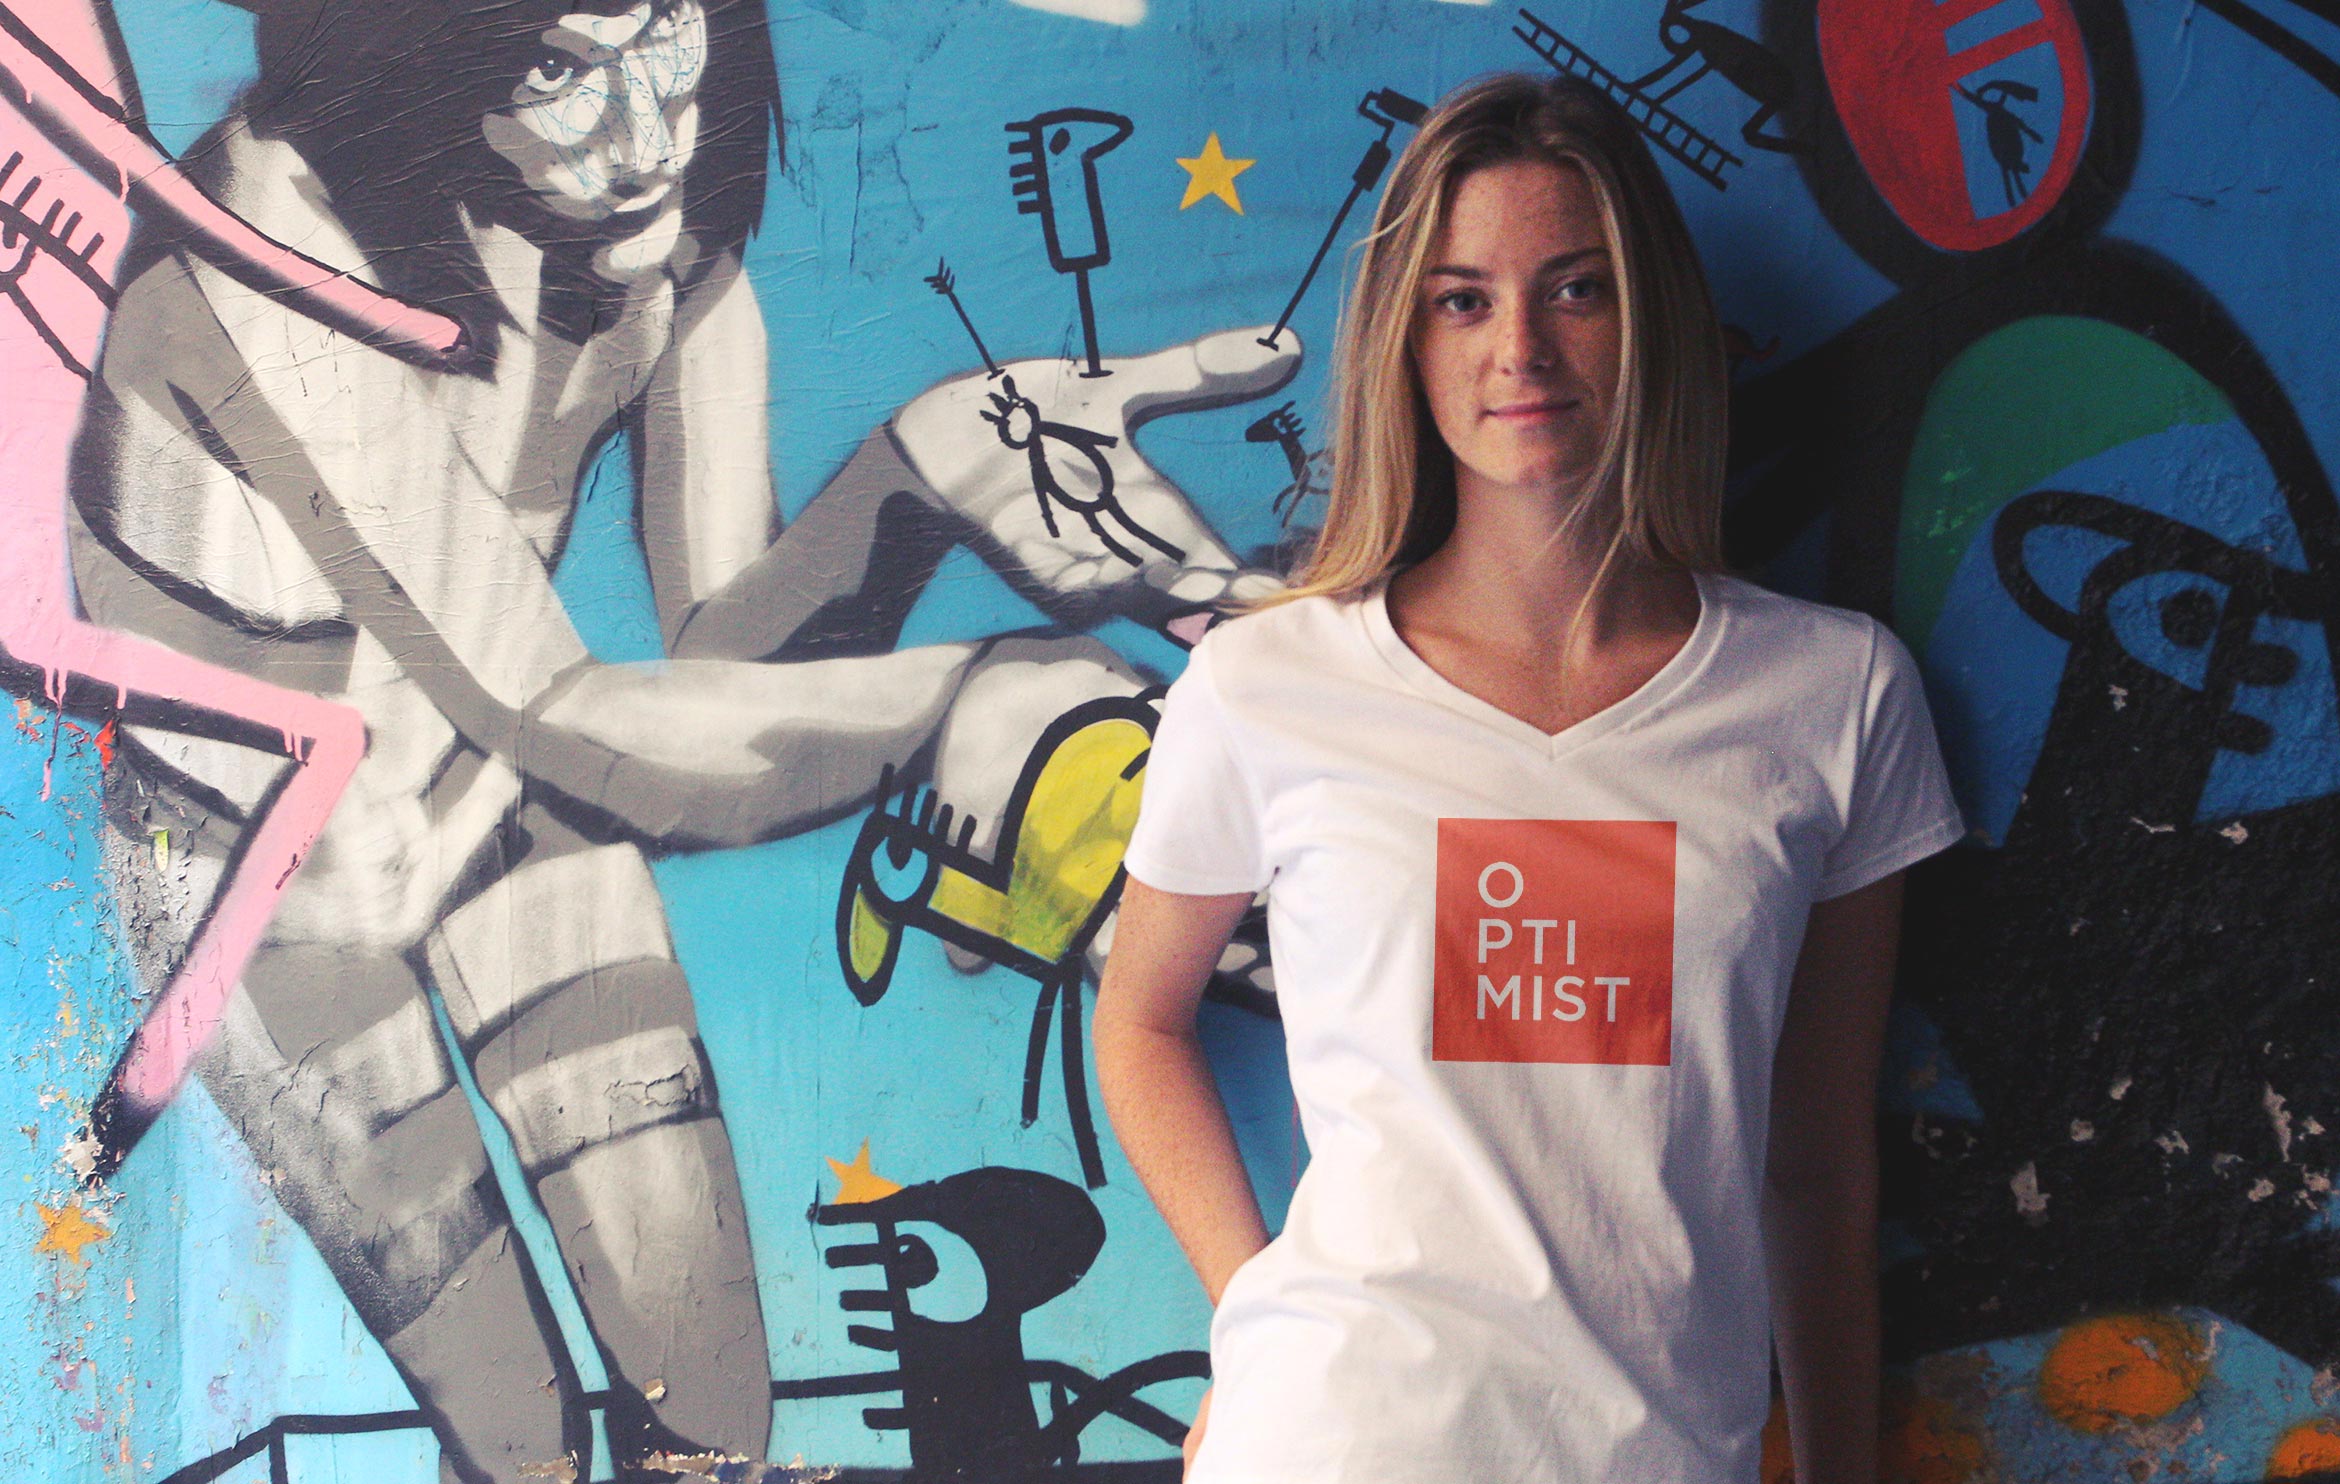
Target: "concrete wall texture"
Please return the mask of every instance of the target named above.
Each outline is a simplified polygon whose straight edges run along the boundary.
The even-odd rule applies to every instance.
[[[699,1477],[1175,1479],[1207,1310],[1100,1118],[1082,1040],[1158,695],[1214,600],[1256,588],[1322,517],[1324,377],[1342,261],[1421,102],[1484,70],[1564,68],[1632,99],[1701,243],[1734,346],[1733,560],[1774,586],[1886,616],[1919,655],[1973,836],[1916,872],[1885,1088],[1891,1480],[2297,1479],[2340,1467],[2340,1021],[2339,831],[2340,321],[2328,263],[2340,215],[2340,9],[2330,0],[1536,0],[1528,10],[1450,0],[13,0],[0,14],[0,816],[0,927],[10,1012],[0,1024],[0,1472],[69,1482]],[[1272,1220],[1304,1162],[1281,1069],[1272,975],[1254,925],[1222,961],[1203,1022]]]

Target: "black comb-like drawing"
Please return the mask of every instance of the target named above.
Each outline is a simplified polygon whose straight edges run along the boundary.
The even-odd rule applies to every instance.
[[[1012,135],[1010,179],[1020,213],[1040,216],[1052,268],[1075,278],[1085,343],[1088,378],[1111,374],[1101,364],[1089,273],[1111,261],[1111,251],[1096,161],[1130,138],[1134,126],[1128,117],[1096,109],[1064,107],[1006,126]]]

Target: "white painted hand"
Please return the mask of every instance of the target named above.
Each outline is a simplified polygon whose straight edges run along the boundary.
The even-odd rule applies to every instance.
[[[1214,333],[1144,357],[1106,362],[1111,376],[1085,379],[1075,363],[1041,358],[1010,363],[997,374],[973,373],[937,385],[903,407],[891,431],[937,507],[967,524],[969,543],[1035,602],[1059,617],[1081,622],[1116,612],[1155,625],[1229,597],[1248,597],[1274,589],[1274,576],[1247,570],[1203,523],[1186,497],[1135,450],[1130,435],[1155,417],[1231,405],[1265,396],[1286,384],[1300,367],[1299,338],[1287,329],[1274,349],[1259,344],[1265,326]]]

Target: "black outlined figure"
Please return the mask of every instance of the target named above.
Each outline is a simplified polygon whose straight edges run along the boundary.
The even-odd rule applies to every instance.
[[[939,802],[933,791],[906,784],[896,796],[890,767],[849,857],[840,891],[837,932],[840,965],[848,988],[863,1006],[874,1006],[888,991],[905,929],[920,930],[1033,979],[1040,991],[1029,1036],[1020,1119],[1027,1128],[1037,1120],[1052,1020],[1059,1032],[1066,1108],[1083,1174],[1093,1189],[1106,1181],[1084,1074],[1081,987],[1092,939],[1117,904],[1122,882],[1120,855],[1134,821],[1155,720],[1150,691],[1127,697],[1102,697],[1072,708],[1049,725],[1032,748],[1004,806],[1002,829],[989,859],[970,848],[977,821]]]
[[[1785,153],[1801,147],[1790,135],[1765,132],[1761,126],[1794,101],[1794,79],[1786,64],[1760,43],[1717,23],[1687,15],[1706,0],[1667,0],[1659,25],[1660,42],[1669,54],[1668,60],[1652,71],[1625,84],[1634,94],[1648,96],[1652,105],[1662,105],[1710,72],[1716,73],[1758,104],[1758,111],[1742,126],[1742,137],[1750,146]],[[1642,92],[1695,59],[1696,65],[1654,96]]]
[[[950,302],[971,339],[989,374],[994,377],[1004,375],[1003,368],[994,360],[955,291],[956,279],[945,260],[938,259],[937,272],[926,279],[927,284]]]
[[[830,1268],[871,1270],[882,1286],[840,1292],[840,1308],[874,1320],[849,1326],[852,1343],[895,1357],[888,1371],[775,1384],[775,1399],[900,1393],[900,1405],[868,1407],[862,1414],[869,1427],[908,1433],[912,1479],[1023,1480],[1044,1469],[1078,1479],[1082,1432],[1108,1412],[1176,1449],[1187,1425],[1137,1397],[1138,1391],[1166,1381],[1208,1376],[1208,1358],[1199,1351],[1173,1351],[1149,1357],[1099,1379],[1065,1363],[1028,1358],[1021,1331],[1022,1318],[1073,1287],[1088,1272],[1105,1240],[1106,1228],[1092,1200],[1078,1188],[1039,1171],[983,1166],[868,1200],[815,1205],[811,1218],[821,1226],[867,1226],[870,1239],[831,1246],[824,1256]],[[1048,1382],[1051,1416],[1043,1423],[1033,1402],[1034,1382]],[[1100,1471],[1131,1469],[1127,1463],[1097,1466]]]
[[[2263,615],[2318,625],[2329,622],[2329,600],[2319,579],[2186,523],[2097,494],[2035,490],[2005,504],[1992,527],[1992,556],[2001,585],[2026,616],[2073,647],[2067,668],[2098,694],[2117,682],[2125,694],[2116,719],[2139,738],[2149,737],[2159,756],[2152,768],[2086,770],[2054,789],[2032,789],[2008,838],[2017,850],[2036,837],[2066,838],[2104,820],[2193,821],[2216,752],[2264,753],[2276,739],[2268,722],[2235,707],[2235,688],[2285,685],[2299,668],[2293,650],[2254,638]],[[2029,567],[2026,538],[2036,531],[2087,531],[2125,543],[2090,566],[2075,607],[2067,607],[2044,588]],[[2041,751],[2046,758],[2070,757],[2090,740],[2068,732],[2091,732],[2098,743],[2113,724],[2094,705],[2059,706]],[[2128,591],[2152,592],[2153,639],[2167,650],[2141,652],[2137,635],[2124,636],[2110,617],[2116,597]]]
[[[1524,7],[1519,13],[1526,25],[1513,27],[1513,32],[1554,68],[1594,84],[1616,101],[1650,140],[1716,189],[1728,189],[1723,170],[1741,166],[1745,162],[1718,142],[1596,61]]]
[[[1307,496],[1324,491],[1315,481],[1315,457],[1304,447],[1305,427],[1292,402],[1286,402],[1248,425],[1245,431],[1246,441],[1277,444],[1287,461],[1292,481],[1274,496],[1271,506],[1286,527]]]
[[[2012,210],[2029,195],[2031,164],[2025,140],[2045,144],[2044,136],[2026,124],[2009,99],[2029,104],[2039,99],[2038,89],[2018,81],[1998,78],[1971,90],[1961,84],[1955,85],[1957,94],[1986,114],[1986,142],[2000,175],[2007,206]]]
[[[1097,539],[1118,557],[1136,567],[1144,561],[1106,530],[1100,515],[1111,515],[1127,532],[1172,561],[1184,561],[1185,552],[1136,523],[1114,497],[1114,471],[1100,450],[1118,445],[1118,438],[1044,419],[1036,402],[1020,394],[1012,376],[1003,376],[1001,392],[989,395],[996,411],[977,414],[994,425],[1002,445],[1028,454],[1034,492],[1050,536],[1060,534],[1051,502],[1081,515]],[[1092,468],[1095,492],[1086,496],[1073,493],[1057,478],[1044,444],[1051,439],[1080,451]]]
[[[1089,272],[1110,262],[1110,247],[1096,161],[1132,136],[1134,125],[1128,117],[1095,109],[1065,107],[1005,126],[1015,137],[1007,147],[1018,159],[1010,168],[1011,187],[1021,213],[1041,216],[1051,267],[1075,277],[1087,356],[1086,377],[1100,377],[1112,374],[1101,364]]]
[[[1371,142],[1352,176],[1352,185],[1293,294],[1271,330],[1259,343],[1273,348],[1305,294],[1350,211],[1363,194],[1373,189],[1393,156],[1389,141],[1397,124],[1418,124],[1427,112],[1426,106],[1392,89],[1383,89],[1367,94],[1356,109],[1361,116],[1380,127],[1380,134]]]

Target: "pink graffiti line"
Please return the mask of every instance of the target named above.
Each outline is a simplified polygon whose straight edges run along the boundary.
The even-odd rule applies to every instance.
[[[267,238],[211,200],[129,119],[126,81],[102,88],[88,79],[125,77],[100,0],[44,0],[38,33],[0,5],[0,299],[0,470],[0,646],[11,668],[58,706],[123,713],[172,729],[239,740],[279,739],[296,766],[244,838],[224,883],[175,973],[155,996],[92,1110],[88,1174],[109,1174],[168,1103],[222,1019],[230,996],[286,885],[322,829],[366,749],[363,725],[355,710],[197,660],[141,637],[92,625],[78,617],[68,575],[65,516],[71,451],[110,306],[132,206],[177,228],[186,244],[230,272],[384,348],[441,366],[461,360],[465,341],[455,321],[399,302]]]

